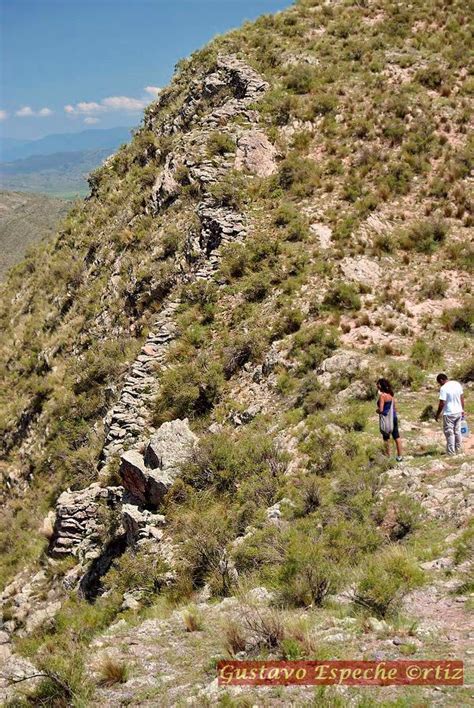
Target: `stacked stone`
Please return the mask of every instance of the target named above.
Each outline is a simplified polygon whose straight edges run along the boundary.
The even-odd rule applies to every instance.
[[[179,301],[171,300],[160,313],[139,354],[135,360],[125,380],[119,399],[105,419],[106,437],[102,453],[100,467],[104,466],[111,455],[121,453],[125,448],[137,443],[149,428],[149,413],[147,404],[156,396],[158,389],[158,382],[156,374],[157,368],[163,365],[170,345],[176,335],[176,325],[174,321],[174,316],[179,305]]]
[[[120,507],[123,493],[122,487],[101,487],[97,482],[82,490],[74,491],[67,490],[60,495],[56,505],[56,516],[53,535],[50,542],[49,554],[58,557],[71,553],[86,559],[95,557],[96,546],[102,543],[103,528],[98,511],[101,505],[112,509]]]

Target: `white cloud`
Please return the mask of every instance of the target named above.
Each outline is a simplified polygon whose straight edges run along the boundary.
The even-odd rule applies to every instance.
[[[102,113],[114,111],[118,111],[136,113],[140,112],[147,106],[150,101],[150,96],[156,97],[161,90],[160,88],[152,86],[148,86],[143,89],[147,96],[141,98],[137,98],[125,96],[111,96],[101,99],[100,102],[90,102],[82,101],[75,104],[68,104],[64,106],[64,111],[70,115],[93,116]]]
[[[147,101],[123,96],[117,96],[105,98],[100,102],[106,109],[113,110],[120,110],[133,112],[142,110],[147,105]]]
[[[7,111],[3,110],[0,110],[0,120],[5,120],[8,116],[8,115]]]
[[[146,86],[144,90],[148,94],[154,97],[155,97],[161,92],[161,88],[154,86]]]
[[[35,111],[29,106],[24,106],[16,111],[15,115],[19,117],[46,117],[51,116],[53,112],[50,108],[44,107],[37,111]]]
[[[86,116],[84,119],[84,123],[88,125],[92,125],[100,122],[98,118],[90,116]]]
[[[74,112],[82,113],[84,114],[97,112],[102,110],[99,104],[95,102],[79,102],[76,106]]]
[[[20,109],[16,111],[16,116],[21,117],[30,117],[34,115],[34,113],[30,106],[25,106]]]

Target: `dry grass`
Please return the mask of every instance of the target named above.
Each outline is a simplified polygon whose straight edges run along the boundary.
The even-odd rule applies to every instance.
[[[102,686],[111,686],[113,685],[127,682],[129,675],[129,669],[126,663],[115,659],[113,657],[107,656],[103,660],[99,668],[99,678],[98,683]]]
[[[203,627],[203,618],[201,613],[196,606],[191,606],[183,612],[183,619],[185,627],[186,632],[202,631]]]

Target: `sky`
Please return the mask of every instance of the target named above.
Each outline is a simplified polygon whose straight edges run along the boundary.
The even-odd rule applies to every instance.
[[[0,0],[0,136],[18,139],[35,139],[51,133],[80,131],[89,128],[138,125],[143,108],[170,79],[177,61],[202,46],[217,34],[222,33],[262,14],[278,11],[292,4],[290,0]]]

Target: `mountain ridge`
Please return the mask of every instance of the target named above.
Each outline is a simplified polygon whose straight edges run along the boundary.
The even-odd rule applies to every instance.
[[[81,150],[116,148],[123,142],[127,141],[130,137],[131,128],[123,127],[116,127],[107,129],[90,129],[69,133],[62,133],[50,134],[34,140],[14,141],[16,144],[6,148],[0,151],[0,162],[11,162],[21,159],[29,158],[34,155],[45,155],[62,152],[73,152]],[[0,142],[1,145],[10,139],[4,137]]]

